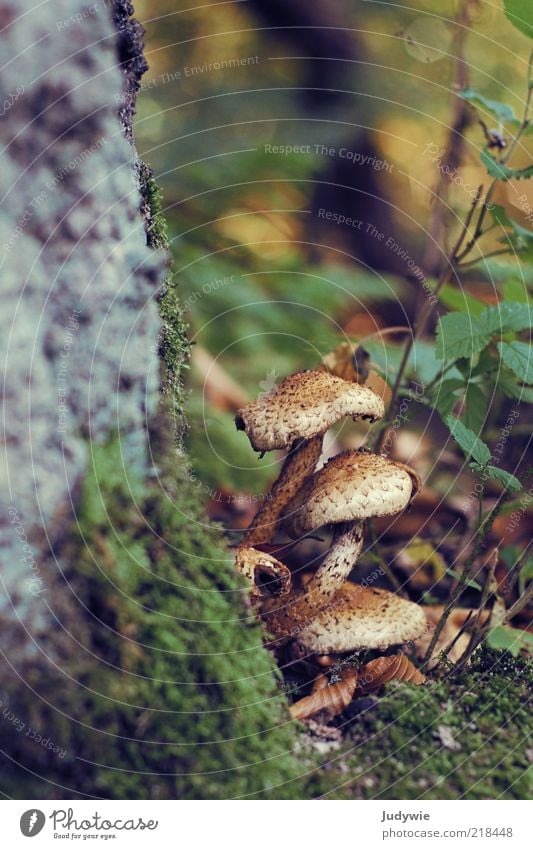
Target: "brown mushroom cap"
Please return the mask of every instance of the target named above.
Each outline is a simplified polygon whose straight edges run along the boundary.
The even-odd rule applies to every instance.
[[[238,571],[252,583],[252,598],[259,599],[264,595],[278,596],[287,594],[290,590],[291,584],[291,572],[287,567],[273,556],[249,546],[240,546],[235,553],[235,564]],[[263,592],[262,582],[266,585]]]
[[[272,391],[238,411],[235,421],[238,429],[246,432],[254,449],[258,452],[286,448],[299,438],[309,439],[323,433],[337,421],[345,416],[374,422],[384,416],[384,405],[382,399],[368,387],[346,381],[334,375],[319,371],[305,371],[288,376]]]
[[[359,649],[383,649],[417,638],[428,628],[423,608],[384,589],[366,588],[347,581],[338,593],[330,606],[321,613],[308,625],[300,631],[297,638],[299,645],[309,652],[323,654],[352,651]]]
[[[345,451],[334,457],[321,469],[311,476],[287,509],[283,527],[292,537],[297,537],[326,524],[361,520],[368,518],[394,515],[406,507],[419,488],[420,483],[417,473],[405,466],[368,451]]]

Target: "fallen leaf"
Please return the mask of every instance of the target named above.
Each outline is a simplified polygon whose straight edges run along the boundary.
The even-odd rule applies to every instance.
[[[399,653],[396,655],[377,658],[360,668],[357,683],[357,695],[365,694],[379,688],[390,680],[399,680],[418,685],[424,683],[426,678],[405,655]]]
[[[443,557],[431,542],[415,537],[407,546],[400,551],[394,563],[409,575],[409,581],[412,588],[424,589],[442,579],[446,573],[447,567]]]
[[[462,533],[466,525],[466,518],[464,513],[449,503],[444,502],[441,497],[424,486],[417,496],[409,510],[393,517],[378,518],[373,521],[379,537],[410,540],[416,536],[430,536],[438,539],[442,532],[451,533]]]
[[[466,608],[458,608],[452,611],[444,627],[434,648],[432,656],[427,667],[432,668],[438,664],[440,654],[446,651],[451,644],[455,641],[454,645],[448,653],[448,659],[455,664],[459,661],[468,646],[470,639],[468,629],[458,637],[459,633],[469,616],[473,622],[478,611]],[[417,657],[424,658],[433,635],[434,630],[440,619],[444,609],[443,605],[428,606],[424,607],[429,628],[415,643]],[[488,613],[484,612],[481,619],[481,624],[485,624],[488,618]]]
[[[359,346],[355,346],[348,342],[344,342],[339,345],[332,351],[323,357],[323,361],[318,370],[328,371],[337,376],[352,382],[362,383],[368,378],[369,370],[370,356],[364,349]]]
[[[437,729],[437,733],[440,739],[442,746],[452,751],[457,751],[461,750],[461,744],[455,739],[452,731],[449,727],[444,725],[440,725]]]
[[[325,675],[319,675],[315,682],[313,692],[299,701],[294,703],[290,708],[291,715],[294,719],[303,720],[309,719],[319,713],[325,713],[330,719],[342,712],[352,700],[355,691],[357,680],[357,671],[351,668],[343,674],[340,680],[330,683]]]

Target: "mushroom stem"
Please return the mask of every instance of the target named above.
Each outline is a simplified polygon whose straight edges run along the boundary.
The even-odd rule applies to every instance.
[[[299,439],[294,442],[286,457],[278,478],[274,483],[268,496],[263,503],[240,544],[247,547],[271,542],[276,533],[282,512],[286,506],[298,492],[314,469],[322,451],[323,436],[319,435],[309,439]]]
[[[364,535],[364,524],[361,520],[353,523],[342,523],[336,526],[334,531],[333,544],[328,554],[307,585],[306,590],[310,595],[322,599],[326,602],[334,596],[346,581],[362,550]]]
[[[263,608],[263,614],[270,632],[277,636],[296,636],[302,628],[306,627],[317,615],[325,609],[345,582],[361,551],[363,543],[363,522],[358,521],[353,523],[341,523],[336,528],[333,545],[320,566],[307,585],[304,593],[286,595],[281,606],[278,601],[275,606],[267,603]]]

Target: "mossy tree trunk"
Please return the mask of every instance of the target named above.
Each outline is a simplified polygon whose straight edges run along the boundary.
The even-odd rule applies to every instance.
[[[138,81],[145,68],[141,31],[127,2],[88,5],[80,0],[65,0],[36,7],[27,0],[0,0],[1,44],[4,56],[1,178],[4,201],[0,221],[2,259],[5,416],[1,528],[3,560],[0,606],[0,745],[3,763],[1,791],[13,797],[217,798],[298,796],[294,741],[269,654],[263,649],[260,630],[247,613],[244,588],[236,580],[228,553],[202,513],[202,492],[191,478],[178,438],[182,412],[179,372],[188,351],[175,282],[169,276],[164,231],[157,208],[157,192],[148,168],[137,160],[131,126]]]

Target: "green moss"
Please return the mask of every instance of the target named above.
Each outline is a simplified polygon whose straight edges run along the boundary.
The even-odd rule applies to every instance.
[[[187,327],[179,299],[177,278],[173,273],[169,272],[157,297],[161,320],[161,328],[158,343],[158,352],[161,364],[161,390],[167,401],[167,407],[171,416],[174,420],[176,443],[180,442],[186,425],[183,413],[184,395],[181,377],[182,370],[187,367],[190,350],[190,346],[187,336]],[[170,252],[170,245],[166,220],[163,213],[162,192],[154,178],[152,170],[146,163],[139,161],[138,166],[139,183],[141,195],[141,210],[145,223],[147,243],[150,247]]]
[[[163,213],[162,192],[153,176],[152,169],[145,163],[139,160],[138,168],[139,183],[142,201],[141,206],[141,212],[145,221],[145,227],[147,238],[147,243],[151,248],[168,250],[170,247],[167,223]]]
[[[91,685],[103,695],[86,699],[87,711],[100,728],[120,735],[111,742],[102,739],[102,760],[113,768],[95,770],[94,780],[98,795],[117,797],[230,798],[245,795],[286,797],[296,792],[294,786],[273,790],[276,785],[294,778],[298,772],[291,751],[293,736],[284,723],[288,718],[275,677],[273,662],[262,645],[260,629],[245,612],[243,589],[236,580],[230,556],[221,545],[217,530],[209,527],[197,503],[201,500],[182,460],[168,455],[158,457],[159,478],[148,488],[123,467],[119,443],[115,442],[95,450],[93,469],[87,481],[82,502],[80,528],[84,541],[77,560],[87,602],[107,629],[95,626],[93,637],[103,660],[113,660],[120,671],[100,665],[90,674]],[[97,551],[99,563],[95,564],[90,552]],[[140,509],[133,508],[132,493]],[[151,774],[148,780],[135,772]]]
[[[323,777],[316,778],[311,792],[316,795],[326,794],[333,798],[382,799],[467,799],[528,798],[531,793],[531,770],[527,757],[530,697],[533,674],[530,662],[484,648],[478,654],[470,669],[462,675],[440,680],[421,687],[398,684],[389,684],[384,695],[349,724],[350,745],[334,762],[324,784]],[[451,748],[446,735],[451,734]]]

